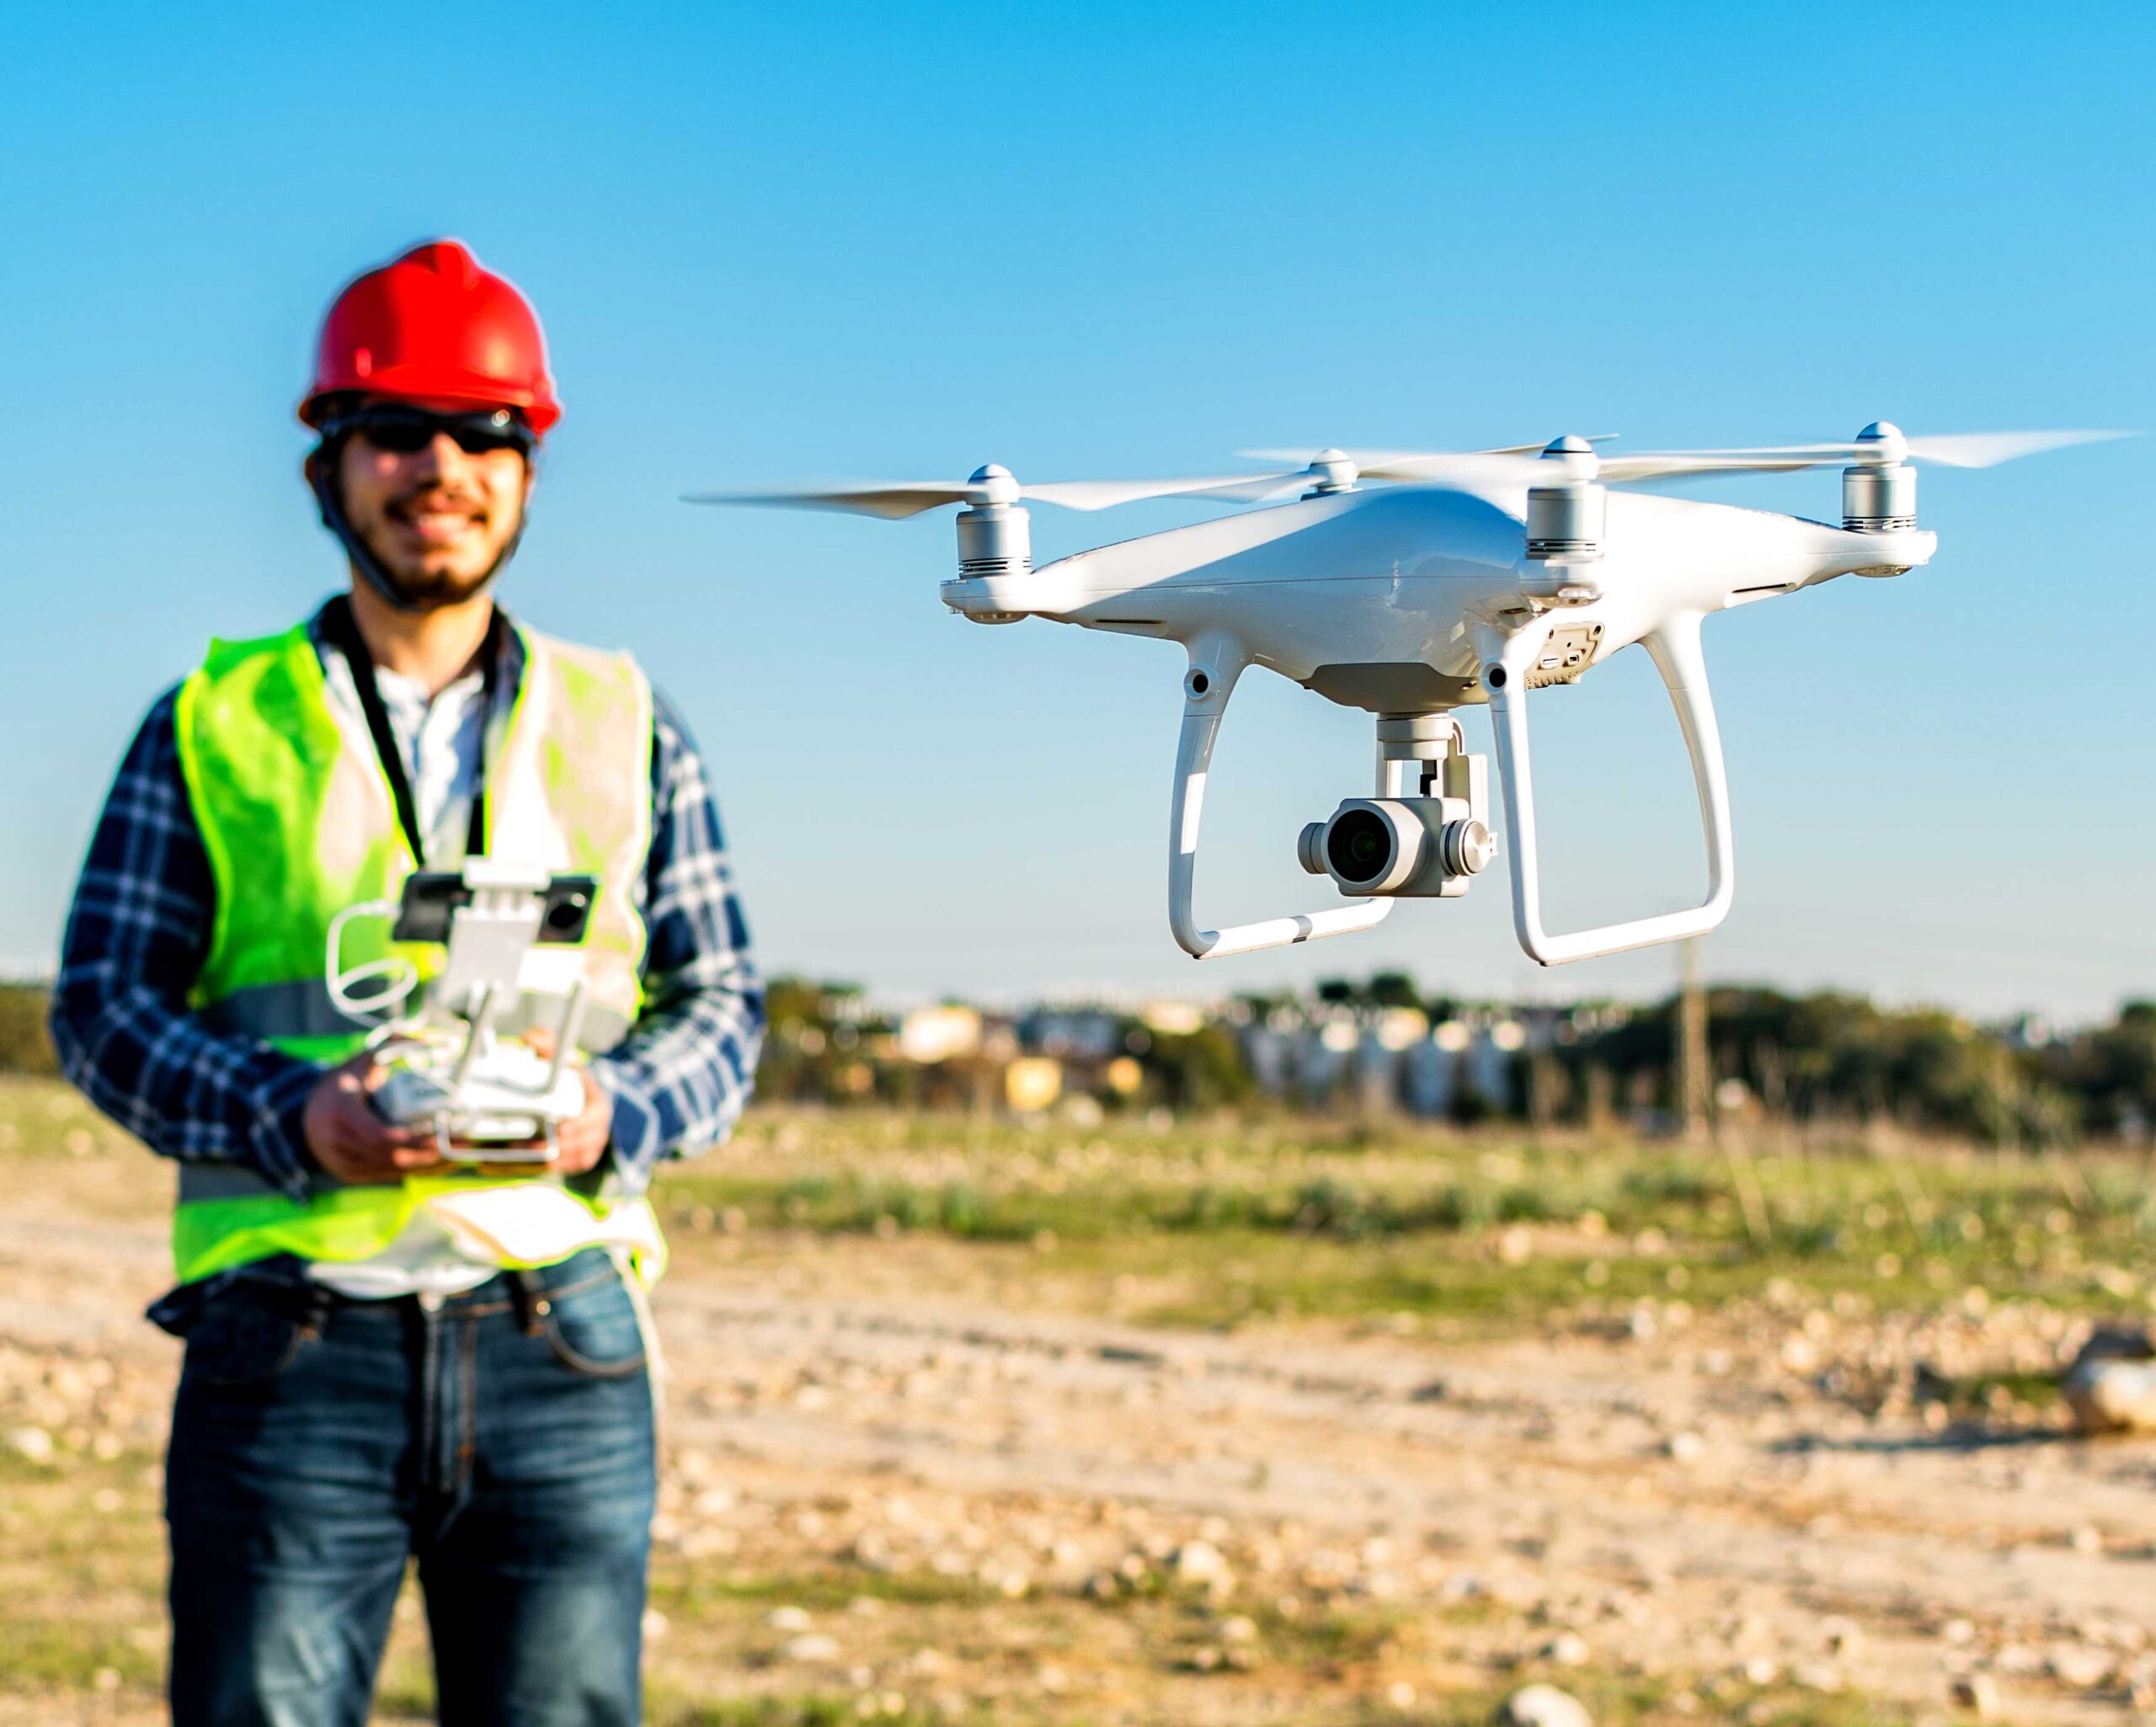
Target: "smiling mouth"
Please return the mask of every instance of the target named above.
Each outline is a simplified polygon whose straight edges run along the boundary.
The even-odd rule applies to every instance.
[[[393,521],[422,540],[433,544],[452,540],[482,528],[486,521],[485,513],[469,505],[433,500],[407,500],[391,504],[386,512]]]

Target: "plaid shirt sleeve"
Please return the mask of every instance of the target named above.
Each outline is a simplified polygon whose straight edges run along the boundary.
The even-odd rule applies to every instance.
[[[715,802],[701,756],[671,703],[654,694],[652,841],[641,896],[647,929],[643,1011],[625,1042],[592,1062],[593,1071],[613,1096],[611,1159],[623,1189],[632,1194],[643,1191],[659,1158],[703,1152],[723,1140],[749,1101],[766,1021],[762,989],[749,954],[747,930],[733,886]]]
[[[180,1160],[238,1162],[301,1201],[312,1166],[305,1149],[302,1111],[320,1068],[256,1040],[218,1033],[188,1006],[188,993],[209,951],[215,909],[215,883],[179,763],[173,691],[154,704],[123,761],[95,829],[66,929],[50,1021],[65,1072],[102,1111],[158,1152]],[[763,1032],[764,1006],[702,760],[673,708],[654,701],[652,840],[641,895],[648,929],[644,1011],[627,1041],[592,1063],[612,1099],[612,1156],[623,1187],[640,1193],[660,1157],[705,1149],[723,1139],[747,1102]]]
[[[258,1041],[216,1032],[188,1006],[188,993],[209,951],[216,898],[211,867],[184,786],[177,749],[174,690],[155,703],[125,755],[98,822],[67,922],[50,1019],[55,1042],[67,1074],[105,1113],[158,1152],[182,1161],[215,1160],[242,1164],[298,1200],[306,1198],[308,1170],[301,1117],[319,1069]]]

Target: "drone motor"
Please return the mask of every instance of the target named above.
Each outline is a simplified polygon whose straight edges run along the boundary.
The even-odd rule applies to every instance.
[[[1315,453],[1305,471],[1310,482],[1309,489],[1300,492],[1301,501],[1355,491],[1360,473],[1358,466],[1341,450],[1329,447]]]
[[[1581,437],[1568,435],[1555,440],[1543,450],[1541,460],[1551,462],[1558,471],[1551,482],[1532,486],[1527,493],[1526,556],[1534,562],[1591,562],[1602,557],[1607,493],[1597,479],[1598,462],[1592,445]]]
[[[1844,528],[1849,531],[1875,533],[1905,531],[1915,528],[1916,470],[1906,464],[1907,443],[1899,429],[1887,422],[1873,422],[1855,440],[1858,462],[1843,471]]]
[[[1018,502],[1022,492],[1009,470],[992,462],[975,471],[968,484],[981,488],[986,498],[959,511],[956,517],[960,579],[1030,574],[1032,568],[1029,512]]]

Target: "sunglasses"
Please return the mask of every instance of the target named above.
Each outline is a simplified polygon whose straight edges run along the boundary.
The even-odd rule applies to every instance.
[[[536,441],[530,428],[509,408],[448,414],[408,407],[380,406],[361,408],[323,428],[326,436],[356,434],[385,454],[411,455],[427,448],[437,435],[448,434],[464,453],[475,456],[510,449],[528,457]]]

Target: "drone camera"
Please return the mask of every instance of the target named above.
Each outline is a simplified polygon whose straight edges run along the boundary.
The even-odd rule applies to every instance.
[[[1298,840],[1298,860],[1307,872],[1329,876],[1345,894],[1409,897],[1455,897],[1466,892],[1468,879],[1485,868],[1495,854],[1495,842],[1486,824],[1473,816],[1465,798],[1438,797],[1345,800],[1327,821],[1306,824]]]

